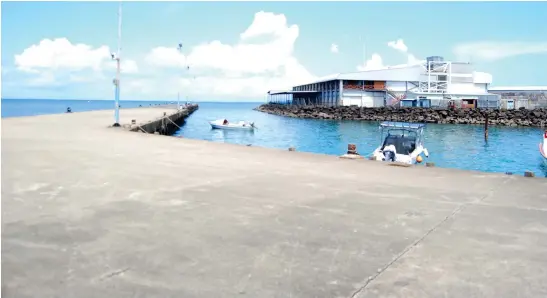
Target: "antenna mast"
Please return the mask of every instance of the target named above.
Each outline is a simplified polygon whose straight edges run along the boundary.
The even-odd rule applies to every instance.
[[[188,62],[188,56],[185,56],[184,62],[186,63],[185,67],[187,71],[187,75],[189,72],[190,66]],[[178,50],[180,55],[182,55],[182,52],[183,44],[181,41],[178,45]],[[177,95],[177,103],[179,108],[180,106],[180,102],[179,104],[180,98],[180,90]],[[186,101],[188,101],[188,96],[187,92],[189,91],[186,91]],[[195,80],[195,77],[194,78]]]
[[[363,47],[364,63],[364,64],[366,68],[367,59],[366,46],[366,42],[367,41],[363,42]]]
[[[122,15],[122,1],[119,1],[118,18],[118,49],[116,55],[112,54],[112,58],[116,61],[117,66],[116,73],[116,77],[114,81],[115,87],[115,122],[112,126],[118,127],[120,126],[119,121],[119,108],[120,86],[120,71],[121,49]]]

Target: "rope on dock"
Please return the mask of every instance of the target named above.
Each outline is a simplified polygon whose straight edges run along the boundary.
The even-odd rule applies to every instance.
[[[168,120],[174,125],[178,128],[181,129],[181,127],[177,125],[174,121],[173,122],[170,118],[166,117],[167,121]]]
[[[147,133],[149,133],[141,127],[142,126],[137,126],[142,132]]]

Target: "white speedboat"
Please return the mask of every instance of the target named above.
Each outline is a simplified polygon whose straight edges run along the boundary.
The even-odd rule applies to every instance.
[[[541,155],[547,160],[547,130],[545,130],[544,133],[543,137],[543,141],[539,144],[539,150]]]
[[[209,123],[213,129],[237,130],[253,130],[256,128],[254,124],[254,122],[242,121],[234,122],[230,122],[226,119],[218,119],[220,120],[210,121]]]
[[[429,157],[428,150],[423,145],[424,140],[423,131],[426,124],[399,122],[393,122],[385,121],[380,124],[381,137],[382,143],[372,154],[374,160],[383,161],[398,162],[408,164],[414,164],[422,162],[423,159],[421,154],[425,154],[425,157]]]

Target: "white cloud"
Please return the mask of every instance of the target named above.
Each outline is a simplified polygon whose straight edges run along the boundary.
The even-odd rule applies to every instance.
[[[171,47],[160,46],[150,49],[141,62],[147,63],[146,72],[142,71],[135,60],[127,59],[122,55],[121,66],[122,74],[122,96],[134,98],[160,98],[173,97],[180,91],[181,95],[198,96],[205,99],[218,99],[223,96],[240,99],[247,98],[260,99],[270,90],[290,88],[294,85],[309,82],[316,78],[298,60],[294,55],[294,46],[299,34],[299,26],[287,23],[286,15],[260,11],[256,13],[250,26],[239,35],[239,40],[233,44],[228,44],[218,40],[187,47],[180,51],[175,46]],[[21,74],[28,73],[24,82],[43,85],[78,83],[84,88],[95,91],[96,86],[109,86],[115,70],[116,62],[111,59],[111,49],[107,46],[94,47],[86,44],[73,44],[67,38],[43,39],[15,56],[15,65]],[[105,87],[102,91],[107,95],[112,91]]]
[[[38,87],[42,86],[46,86],[57,85],[56,83],[56,79],[53,73],[49,72],[44,72],[40,74],[40,75],[33,78],[28,81],[28,86]]]
[[[419,59],[412,54],[408,52],[408,48],[405,43],[403,39],[398,39],[395,41],[388,41],[387,46],[396,50],[402,53],[406,56],[406,63],[397,65],[387,66],[383,64],[383,59],[380,54],[376,53],[372,54],[371,58],[366,61],[364,65],[358,65],[357,68],[358,71],[363,71],[383,69],[390,67],[403,67],[409,65],[415,65],[423,62],[424,60]]]
[[[406,53],[408,50],[408,48],[404,43],[403,39],[399,39],[395,41],[389,41],[387,45],[392,48],[399,51]]]
[[[90,46],[83,44],[73,44],[65,38],[58,38],[53,40],[49,39],[43,39],[38,45],[33,45],[26,49],[20,54],[15,56],[15,64],[19,70],[27,72],[38,72],[45,69],[55,70],[60,69],[80,70],[89,68],[95,70],[100,70],[102,65],[110,56],[110,52],[108,47],[104,46],[94,49]]]
[[[186,92],[196,94],[209,91],[211,95],[234,95],[257,98],[264,95],[268,90],[289,88],[294,85],[310,81],[316,78],[293,56],[294,44],[299,35],[299,27],[295,25],[288,25],[286,17],[282,14],[276,14],[262,11],[255,14],[253,22],[244,32],[239,35],[239,41],[233,45],[223,43],[217,40],[197,45],[190,49],[186,55],[180,52],[174,47],[159,47],[152,49],[145,59],[151,66],[159,68],[184,68],[188,65],[190,69],[186,78],[182,71],[178,78],[168,78],[156,84],[165,86],[157,88],[165,92],[175,93],[177,88],[186,87]],[[168,81],[175,84],[165,85]]]
[[[407,65],[414,65],[419,64],[424,62],[426,60],[420,59],[416,57],[412,54],[408,54],[407,57]]]
[[[136,62],[137,61],[125,59],[127,60],[122,60],[121,65],[121,72],[130,73],[137,73],[139,70],[138,66]]]
[[[185,55],[180,54],[178,50],[174,47],[157,47],[152,49],[150,53],[145,57],[145,61],[149,64],[160,67],[169,68],[184,68],[187,64]]]
[[[413,65],[418,64],[423,62],[423,60],[416,58],[413,54],[409,53],[408,48],[405,43],[403,39],[398,39],[395,41],[391,41],[387,43],[388,47],[390,47],[402,53],[406,56],[407,60],[405,64],[408,65]],[[404,66],[402,65],[397,65],[400,66]]]
[[[330,47],[330,51],[333,53],[337,53],[339,52],[339,48],[337,44],[332,43]]]
[[[373,55],[372,53],[371,59],[367,60],[364,65],[361,65],[357,66],[358,71],[376,70],[386,68],[384,67],[382,58],[378,53],[374,53]]]
[[[85,44],[74,44],[65,38],[56,38],[54,39],[43,39],[37,44],[32,45],[24,50],[19,54],[15,55],[15,65],[18,70],[29,75],[22,84],[27,86],[52,87],[67,85],[71,83],[84,83],[94,82],[107,79],[104,73],[106,71],[113,72],[116,67],[116,62],[111,59],[111,53],[109,47],[104,45],[96,48]],[[121,72],[130,74],[138,72],[138,65],[134,60],[128,59],[121,59]]]
[[[461,44],[456,46],[453,51],[459,60],[470,60],[493,61],[510,57],[530,54],[547,53],[547,42],[502,42],[484,41],[482,42],[473,42]]]

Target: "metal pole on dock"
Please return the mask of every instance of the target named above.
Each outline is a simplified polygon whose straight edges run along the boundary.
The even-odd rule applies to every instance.
[[[116,73],[116,77],[114,81],[115,87],[115,123],[112,125],[115,127],[120,127],[119,120],[119,108],[120,86],[120,71],[121,49],[121,43],[122,11],[122,3],[120,0],[119,4],[118,19],[118,50],[116,55],[112,54],[112,58],[116,60],[117,68]]]
[[[485,114],[485,118],[484,135],[485,141],[488,141],[488,131],[489,119],[488,114]]]

